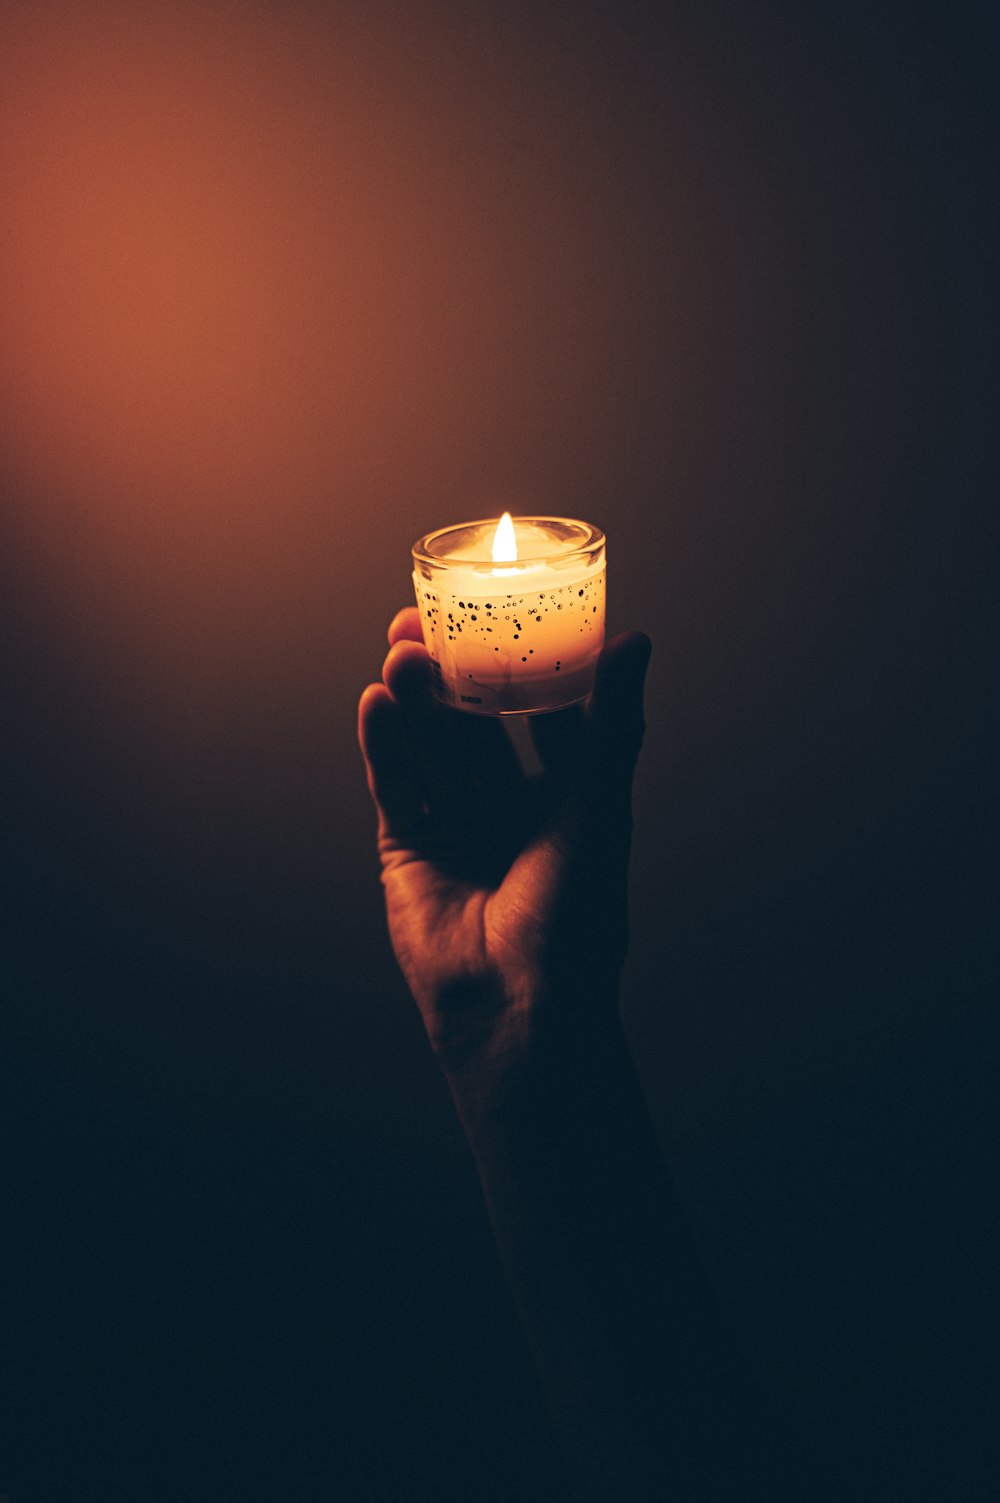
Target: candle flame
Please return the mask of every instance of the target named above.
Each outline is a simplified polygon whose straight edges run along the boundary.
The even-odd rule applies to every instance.
[[[503,563],[516,562],[518,557],[516,539],[511,516],[509,512],[505,512],[497,525],[492,547],[492,557],[494,563]]]

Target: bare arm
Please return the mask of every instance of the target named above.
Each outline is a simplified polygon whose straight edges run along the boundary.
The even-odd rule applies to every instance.
[[[643,733],[642,686],[650,645],[638,634],[614,640],[603,655],[587,710],[534,721],[545,777],[525,779],[499,722],[460,715],[435,705],[416,611],[403,611],[393,622],[383,684],[364,691],[359,731],[376,808],[390,932],[475,1157],[499,1246],[580,1498],[751,1498],[743,1414],[749,1397],[722,1331],[708,1285],[682,1224],[630,1060],[618,1013],[618,979],[627,948],[627,873],[631,828],[631,783]]]

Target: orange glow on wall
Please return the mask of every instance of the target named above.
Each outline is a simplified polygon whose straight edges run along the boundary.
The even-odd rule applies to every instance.
[[[0,155],[6,197],[0,235],[0,435],[8,498],[4,547],[94,673],[114,675],[172,736],[185,717],[210,719],[269,676],[285,678],[337,637],[336,660],[399,603],[390,584],[376,605],[369,584],[388,537],[400,537],[399,590],[406,594],[409,540],[444,517],[500,513],[500,496],[575,516],[615,469],[615,445],[630,442],[638,330],[651,328],[650,266],[662,285],[669,248],[649,215],[662,195],[631,140],[643,110],[607,94],[602,51],[584,36],[574,67],[567,66],[568,34],[543,17],[485,21],[478,30],[434,5],[387,12],[174,4],[84,7],[17,1],[5,10]],[[332,585],[345,548],[360,564]],[[628,218],[615,212],[621,194],[635,190]]]

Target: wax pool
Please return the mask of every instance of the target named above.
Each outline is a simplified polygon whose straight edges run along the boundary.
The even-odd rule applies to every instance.
[[[583,699],[591,690],[596,660],[603,645],[605,613],[605,539],[599,528],[562,518],[527,517],[512,519],[517,558],[495,556],[497,521],[471,523],[430,534],[414,546],[414,582],[424,639],[433,664],[436,693],[443,702],[470,713],[497,715],[554,710]]]

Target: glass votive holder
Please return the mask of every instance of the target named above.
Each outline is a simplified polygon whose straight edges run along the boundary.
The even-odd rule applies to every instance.
[[[472,522],[437,530],[421,538],[413,548],[415,590],[425,644],[431,658],[436,696],[444,703],[465,712],[493,716],[554,711],[584,699],[591,692],[596,662],[605,638],[606,539],[600,528],[581,521],[556,517],[530,516],[512,518],[516,555],[496,557],[497,520]]]

